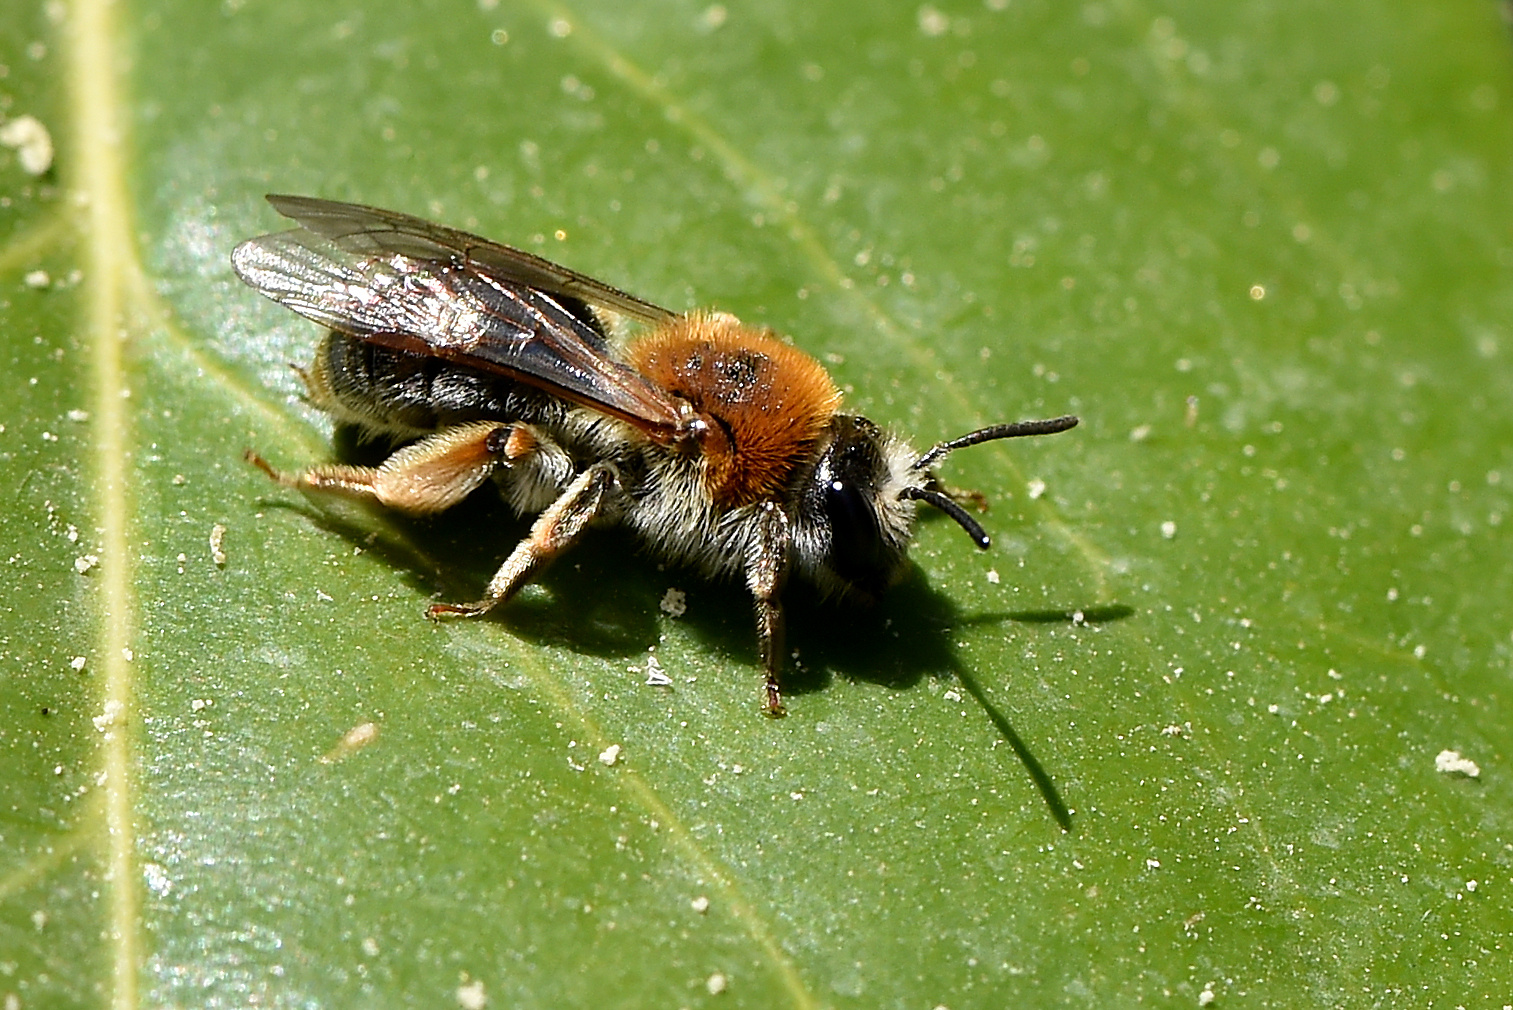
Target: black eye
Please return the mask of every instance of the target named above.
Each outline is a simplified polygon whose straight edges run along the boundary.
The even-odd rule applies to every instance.
[[[830,520],[834,566],[840,574],[853,579],[864,579],[871,568],[875,570],[881,546],[877,518],[866,493],[850,482],[839,479],[831,479],[824,490],[824,509]]]
[[[840,416],[833,423],[833,441],[822,458],[816,473],[818,506],[828,521],[831,543],[828,564],[839,577],[865,593],[878,593],[887,585],[897,559],[882,537],[875,501],[884,473],[878,428],[863,418]]]

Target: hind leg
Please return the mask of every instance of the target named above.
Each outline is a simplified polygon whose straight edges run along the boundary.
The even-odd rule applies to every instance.
[[[501,468],[527,463],[531,457],[555,447],[527,425],[487,421],[452,426],[397,450],[379,467],[367,467],[338,464],[321,465],[290,474],[278,470],[250,449],[245,458],[282,485],[301,490],[324,492],[371,501],[415,515],[436,514],[457,504]]]

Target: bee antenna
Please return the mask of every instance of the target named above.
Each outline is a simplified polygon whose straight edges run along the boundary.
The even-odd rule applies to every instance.
[[[939,509],[960,525],[981,549],[987,549],[991,542],[988,535],[981,525],[954,500],[942,492],[927,488],[907,487],[900,493],[900,499],[909,499],[922,501]]]
[[[1079,422],[1079,417],[1072,415],[1066,415],[1057,418],[1016,422],[990,426],[947,441],[937,443],[912,464],[911,469],[918,471],[927,469],[954,450],[993,440],[1015,437],[1053,434],[1074,428]],[[930,501],[935,505],[950,513],[940,502]]]

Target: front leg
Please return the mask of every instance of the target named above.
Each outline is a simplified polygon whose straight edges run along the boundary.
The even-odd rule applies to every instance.
[[[745,574],[748,588],[753,595],[760,655],[765,675],[765,715],[776,718],[786,714],[782,701],[779,677],[782,665],[784,641],[783,611],[780,595],[787,575],[791,539],[787,514],[776,504],[768,501],[762,505],[755,522],[757,533],[746,558]]]
[[[434,604],[428,610],[428,616],[434,619],[444,616],[474,617],[482,615],[510,598],[557,556],[577,542],[592,521],[604,512],[618,479],[616,468],[608,462],[599,462],[590,466],[572,482],[557,500],[538,517],[527,537],[519,543],[490,581],[482,599],[468,604]]]

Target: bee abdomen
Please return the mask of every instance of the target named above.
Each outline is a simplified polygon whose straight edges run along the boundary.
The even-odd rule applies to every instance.
[[[412,437],[457,424],[480,420],[506,420],[540,424],[557,424],[568,410],[562,400],[510,378],[456,365],[432,356],[421,356],[387,348],[332,330],[320,345],[311,368],[303,373],[311,401],[339,421],[398,437]]]

